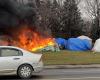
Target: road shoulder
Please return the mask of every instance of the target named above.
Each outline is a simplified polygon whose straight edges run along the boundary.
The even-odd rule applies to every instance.
[[[100,68],[100,64],[92,64],[88,65],[48,65],[43,67],[46,69],[72,69],[75,68],[73,69],[78,68]]]

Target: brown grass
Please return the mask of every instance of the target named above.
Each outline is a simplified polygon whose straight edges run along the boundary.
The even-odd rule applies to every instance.
[[[67,51],[63,50],[65,51],[55,52],[44,52],[43,55],[43,61],[45,65],[61,65],[72,64],[70,65],[75,64],[73,65],[82,64],[100,64],[100,53],[94,53],[90,51],[85,52],[81,52]]]

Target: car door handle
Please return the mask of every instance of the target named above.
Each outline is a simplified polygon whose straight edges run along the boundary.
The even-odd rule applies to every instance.
[[[19,60],[21,58],[12,58],[15,60]]]

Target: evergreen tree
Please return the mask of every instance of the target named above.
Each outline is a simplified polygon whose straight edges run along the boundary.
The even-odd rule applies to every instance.
[[[80,35],[80,34],[82,31],[82,25],[81,27],[82,22],[80,13],[76,3],[75,0],[65,0],[63,7],[64,8],[63,11],[63,16],[62,20],[63,24],[64,25],[62,29],[64,33],[65,31],[67,36],[68,35],[70,37],[74,36],[73,37]]]
[[[49,27],[51,30],[54,37],[59,37],[61,35],[59,35],[61,28],[61,15],[62,17],[61,12],[61,7],[58,3],[57,0],[53,0],[53,2],[51,8],[51,17],[49,19],[50,24]]]

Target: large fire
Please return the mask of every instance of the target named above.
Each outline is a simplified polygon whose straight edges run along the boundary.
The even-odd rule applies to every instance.
[[[29,27],[28,25],[23,25],[19,26],[20,28],[11,30],[10,32],[13,32],[11,33],[12,35],[13,36],[7,35],[9,36],[2,37],[0,39],[0,45],[5,45],[3,46],[8,45],[9,45],[9,42],[10,44],[10,45],[17,46],[24,49],[31,51],[35,51],[43,48],[49,45],[54,46],[55,44],[54,39],[50,36],[47,37],[47,35],[45,36],[38,31]],[[7,38],[9,38],[10,36],[11,41],[10,39],[10,42],[9,41]]]
[[[32,51],[36,51],[37,50],[45,47],[49,45],[54,45],[54,41],[52,37],[47,37],[49,38],[45,37],[44,37],[37,32],[35,32],[30,29],[26,27],[27,28],[22,29],[19,33],[18,37],[19,39],[18,44],[19,42],[19,47]]]

